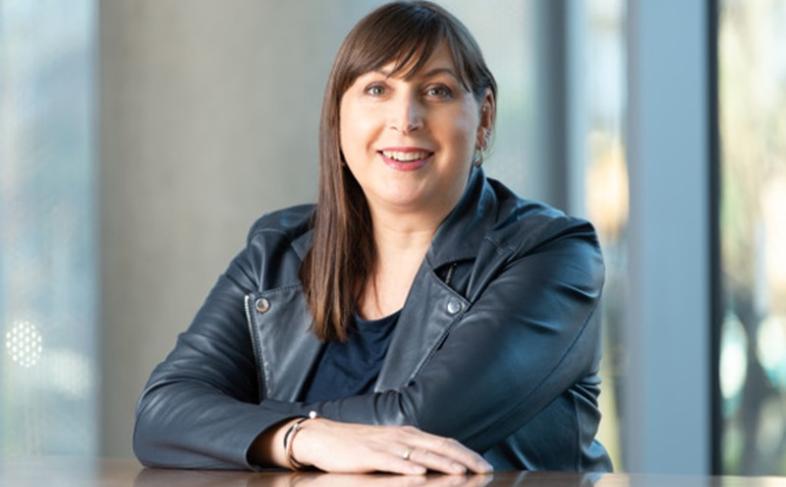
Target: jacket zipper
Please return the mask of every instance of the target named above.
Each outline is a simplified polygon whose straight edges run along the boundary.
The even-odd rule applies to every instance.
[[[455,262],[451,264],[449,268],[446,276],[445,283],[448,286],[450,286],[450,282],[452,278],[456,265],[456,263]]]
[[[258,401],[261,401],[263,397],[263,386],[260,379],[260,357],[257,342],[255,338],[252,321],[250,305],[251,301],[251,294],[246,294],[244,297],[244,306],[250,338],[252,343],[252,351],[254,355],[254,367],[256,375],[258,390]]]

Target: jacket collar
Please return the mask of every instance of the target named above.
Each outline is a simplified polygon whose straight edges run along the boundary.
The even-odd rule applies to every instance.
[[[494,193],[488,186],[488,182],[482,169],[473,165],[469,175],[467,185],[461,199],[439,226],[426,256],[426,260],[432,268],[437,268],[447,263],[462,260],[474,258],[483,239],[493,223],[497,204]],[[314,230],[310,229],[293,240],[292,245],[299,258],[303,260],[311,246]]]
[[[426,258],[432,268],[437,268],[446,263],[473,258],[477,255],[477,251],[494,220],[493,216],[496,211],[496,200],[493,192],[488,186],[488,182],[482,169],[473,165],[464,193],[458,203],[439,226],[427,253]]]

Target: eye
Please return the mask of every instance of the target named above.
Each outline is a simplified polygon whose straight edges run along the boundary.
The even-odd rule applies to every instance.
[[[452,97],[453,93],[451,89],[444,85],[436,85],[429,87],[426,91],[427,96],[435,96],[439,98],[448,98]]]
[[[385,89],[386,88],[382,85],[378,84],[374,84],[369,86],[365,89],[365,93],[366,93],[372,96],[379,96],[383,94]]]

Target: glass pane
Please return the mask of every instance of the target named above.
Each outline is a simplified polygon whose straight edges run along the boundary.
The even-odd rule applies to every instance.
[[[96,314],[93,140],[94,3],[89,0],[35,2],[0,0],[0,334],[0,455],[6,458],[47,454],[72,454],[93,455],[96,450]]]
[[[786,319],[786,47],[786,3],[782,0],[721,0],[718,38],[721,157],[721,257],[724,316],[721,333],[720,375],[723,423],[722,440],[722,471],[727,474],[786,474]]]
[[[606,278],[600,314],[604,336],[604,355],[601,364],[601,375],[603,383],[600,405],[603,416],[598,437],[610,453],[616,471],[624,470],[624,464],[620,436],[622,390],[625,369],[622,336],[626,271],[626,231],[628,216],[628,178],[622,127],[624,122],[626,100],[625,53],[625,4],[623,0],[591,0],[586,3],[586,35],[580,75],[585,76],[586,133],[585,146],[587,162],[585,184],[587,214],[598,230],[606,266]]]

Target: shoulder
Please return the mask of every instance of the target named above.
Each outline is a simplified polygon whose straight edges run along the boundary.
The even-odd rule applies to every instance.
[[[239,282],[245,282],[247,288],[252,288],[258,291],[298,284],[298,271],[310,241],[311,218],[314,208],[313,203],[285,208],[264,214],[255,221],[248,232],[245,248],[234,260],[227,276]]]
[[[541,201],[520,197],[500,182],[492,178],[487,178],[487,191],[491,192],[496,203],[496,213],[494,223],[485,237],[500,249],[519,256],[533,253],[565,240],[575,241],[578,247],[585,247],[600,254],[600,247],[594,226],[586,219],[571,216],[560,210]]]
[[[311,227],[311,222],[315,207],[315,204],[301,204],[266,213],[259,217],[253,224],[248,232],[247,243],[251,244],[256,241],[267,240],[279,240],[292,242],[301,237],[309,231]]]
[[[588,220],[572,216],[543,202],[520,197],[498,181],[488,178],[486,188],[495,203],[494,219],[484,237],[485,247],[494,250],[482,252],[475,264],[497,273],[506,268],[526,281],[534,279],[540,282],[559,282],[575,289],[600,290],[605,279],[605,268],[601,248],[595,228]]]

